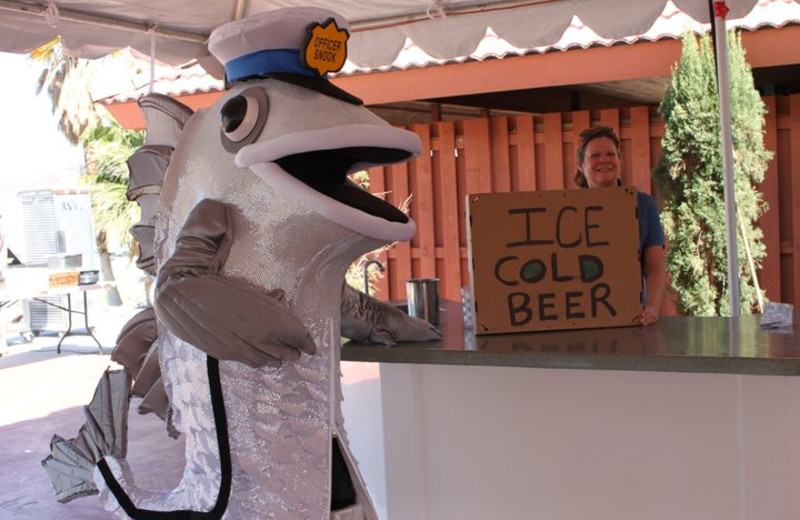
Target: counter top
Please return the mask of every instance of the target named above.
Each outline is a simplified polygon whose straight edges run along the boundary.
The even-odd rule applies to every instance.
[[[463,329],[460,303],[443,301],[440,328],[444,335],[443,340],[419,343],[402,343],[389,347],[366,343],[349,342],[342,347],[342,360],[368,362],[581,369],[794,376],[800,375],[800,314],[795,310],[794,327],[781,330],[763,330],[759,328],[760,315],[748,315],[737,318],[662,317],[657,324],[647,327],[635,326],[629,327],[477,336]]]

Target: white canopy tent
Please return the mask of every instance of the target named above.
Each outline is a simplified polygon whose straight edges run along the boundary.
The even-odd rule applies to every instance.
[[[728,0],[722,3],[703,0],[384,0],[369,2],[358,0],[184,0],[62,0],[58,1],[0,0],[0,51],[27,53],[60,35],[66,51],[75,57],[96,58],[127,46],[174,66],[196,60],[215,76],[221,77],[221,67],[207,52],[206,41],[212,29],[226,22],[260,12],[294,6],[312,6],[332,8],[351,21],[352,36],[349,45],[348,73],[408,66],[408,60],[398,63],[398,57],[411,46],[427,57],[416,64],[421,66],[453,60],[480,59],[489,55],[523,54],[573,46],[575,39],[563,40],[569,30],[591,34],[577,45],[584,46],[630,42],[632,37],[660,39],[659,22],[678,15],[687,23],[706,24],[710,22],[712,4],[726,4],[730,10],[726,18],[718,17],[723,37],[716,36],[717,45],[724,41],[724,24],[755,28],[765,19],[751,14],[769,9],[791,9],[792,16],[782,18],[783,23],[800,22],[800,0]],[[739,315],[735,219],[729,111],[722,106],[723,126],[722,141],[727,214],[731,247],[728,255],[732,286],[731,307],[733,315]],[[720,69],[720,98],[723,105],[728,103],[726,61]],[[486,54],[475,56],[476,50],[491,35],[502,44]],[[676,36],[673,22],[669,36]]]
[[[128,46],[150,56],[153,42],[158,60],[174,65],[196,59],[212,70],[205,43],[210,31],[225,22],[255,13],[291,6],[317,6],[335,9],[351,21],[353,34],[349,46],[349,59],[356,69],[365,70],[389,67],[410,41],[434,60],[452,60],[470,56],[490,31],[520,53],[557,44],[568,29],[578,27],[591,29],[597,39],[609,43],[648,33],[659,19],[677,13],[699,23],[710,22],[708,0],[388,0],[369,2],[361,0],[169,0],[63,0],[57,1],[0,0],[0,51],[26,53],[60,35],[67,52],[76,57],[95,58]],[[758,0],[727,0],[731,10],[728,19],[741,19],[752,11]]]

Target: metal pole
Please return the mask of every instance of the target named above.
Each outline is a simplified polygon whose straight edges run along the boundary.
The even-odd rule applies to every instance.
[[[739,273],[736,208],[734,174],[733,146],[731,118],[729,69],[726,23],[725,19],[728,9],[725,1],[714,1],[715,33],[714,41],[717,58],[717,66],[721,135],[721,145],[726,219],[727,259],[730,310],[731,316],[741,316]]]

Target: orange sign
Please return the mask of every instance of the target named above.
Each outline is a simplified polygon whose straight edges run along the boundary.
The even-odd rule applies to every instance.
[[[483,334],[635,325],[641,310],[641,271],[638,250],[637,192],[626,188],[595,189],[483,194],[468,195],[468,207],[470,271],[474,295],[476,334]]]
[[[339,29],[334,19],[330,18],[323,24],[313,23],[309,28],[309,36],[302,50],[301,55],[305,65],[315,71],[319,76],[338,71],[344,66],[347,56],[347,42],[349,38],[349,32],[344,29]]]

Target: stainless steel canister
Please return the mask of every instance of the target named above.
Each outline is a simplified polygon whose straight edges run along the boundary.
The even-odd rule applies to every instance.
[[[406,281],[406,289],[409,315],[423,319],[434,325],[439,324],[439,280],[435,278],[428,278],[424,279],[411,279]]]

